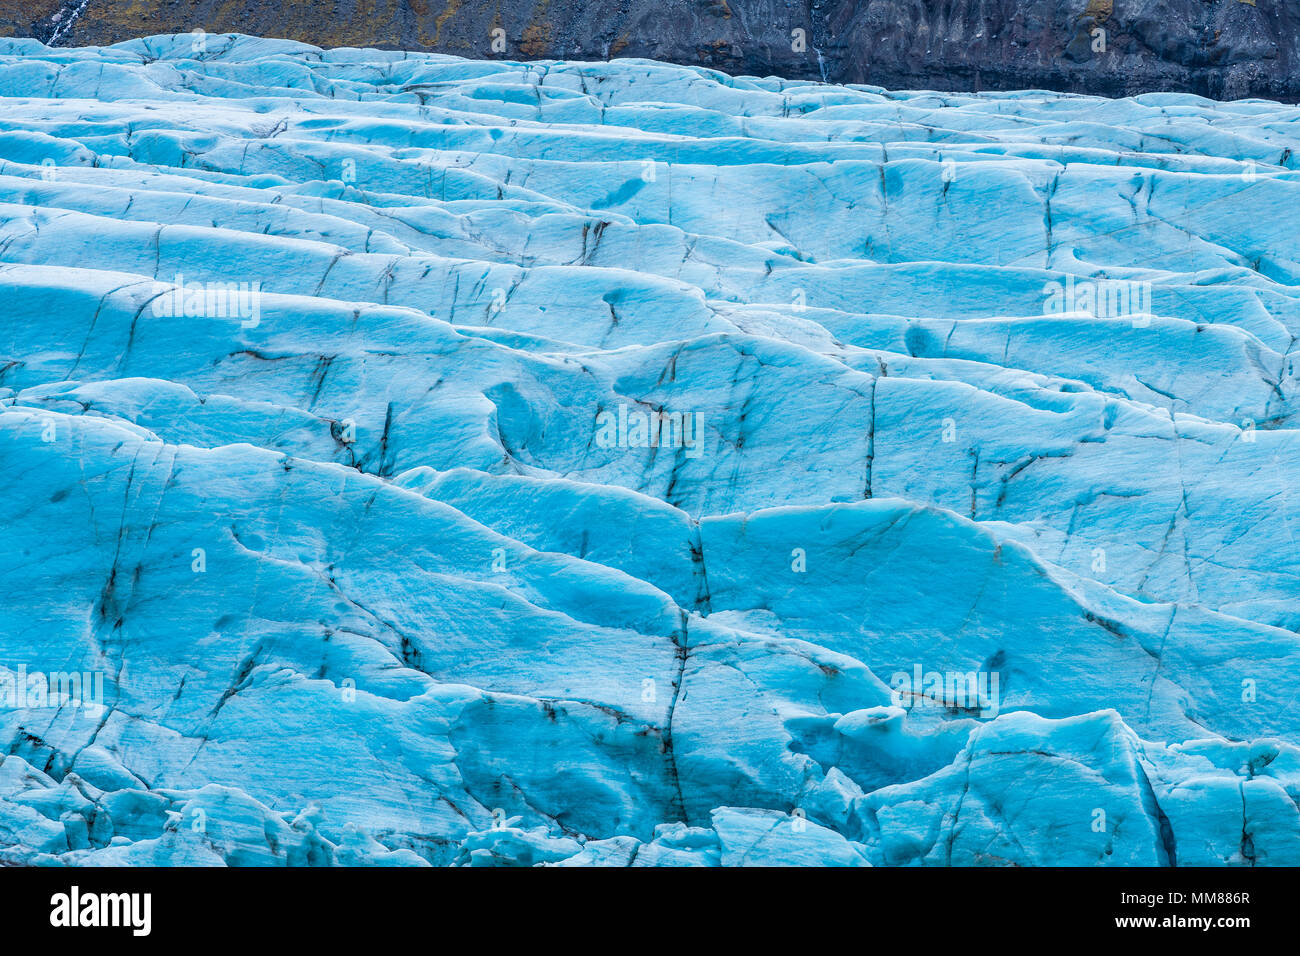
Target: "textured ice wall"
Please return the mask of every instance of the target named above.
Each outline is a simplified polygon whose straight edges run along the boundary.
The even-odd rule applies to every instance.
[[[0,861],[79,863],[1300,864],[1300,552],[1295,347],[1300,325],[1296,107],[1157,94],[1119,102],[1050,94],[938,95],[732,77],[647,62],[517,64],[311,47],[244,37],[154,38],[102,49],[49,50],[32,41],[0,42],[0,818]]]

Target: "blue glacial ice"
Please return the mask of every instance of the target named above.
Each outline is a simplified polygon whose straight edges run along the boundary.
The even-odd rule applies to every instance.
[[[315,47],[241,36],[178,36],[71,51],[0,39],[0,584],[0,863],[234,865],[1300,865],[1300,505],[1296,343],[1300,330],[1300,107],[1159,93],[1115,101],[1049,93],[941,94],[749,78],[646,61],[516,63]]]

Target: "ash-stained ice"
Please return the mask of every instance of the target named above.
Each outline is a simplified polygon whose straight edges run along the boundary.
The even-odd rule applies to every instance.
[[[1038,92],[958,95],[748,78],[646,61],[521,63],[307,46],[241,36],[176,36],[71,50],[0,40],[0,812],[0,862],[54,864],[711,865],[1300,864],[1300,511],[1296,339],[1300,332],[1299,107],[1158,93],[1115,101]]]

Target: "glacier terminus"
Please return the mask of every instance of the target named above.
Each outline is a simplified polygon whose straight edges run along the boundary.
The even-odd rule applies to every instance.
[[[740,76],[647,60],[517,62],[185,33],[70,49],[0,38],[0,863],[41,865],[1144,866],[1300,865],[1300,228],[1300,106],[1155,92],[1118,100],[1051,92],[943,93]]]

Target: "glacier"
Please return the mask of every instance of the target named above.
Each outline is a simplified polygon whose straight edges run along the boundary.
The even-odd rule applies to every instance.
[[[0,583],[0,862],[48,865],[1043,865],[1300,865],[1300,515],[1296,340],[1300,334],[1299,107],[1158,93],[1117,100],[1041,92],[954,94],[744,77],[644,60],[513,63],[196,33],[73,50],[0,39]]]

